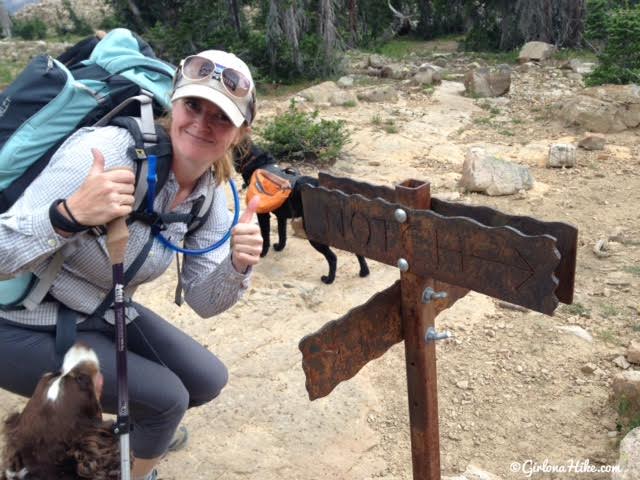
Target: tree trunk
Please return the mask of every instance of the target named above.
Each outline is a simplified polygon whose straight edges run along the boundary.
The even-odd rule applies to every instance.
[[[500,50],[511,50],[519,47],[526,41],[541,41],[553,44],[560,47],[574,47],[581,43],[586,11],[585,6],[585,0],[524,0],[508,1],[502,0],[494,4],[494,16],[500,20]]]
[[[335,4],[335,0],[320,0],[319,32],[323,42],[323,51],[324,57],[323,66],[324,74],[333,73],[337,71],[337,51],[339,47],[339,40],[336,25]]]
[[[357,0],[349,0],[349,19],[350,41],[350,47],[354,47],[357,45],[359,36],[358,29],[358,7]]]
[[[139,31],[142,32],[144,29],[145,22],[143,20],[141,15],[140,10],[136,4],[133,0],[127,0],[127,4],[133,16],[135,22],[138,26]]]
[[[0,32],[3,37],[7,38],[11,38],[11,29],[12,23],[10,17],[6,8],[3,0],[0,0]]]
[[[293,2],[286,10],[284,14],[284,32],[290,43],[292,50],[292,59],[299,72],[302,73],[304,66],[302,56],[301,56],[299,43],[300,37],[300,26],[298,20],[298,13],[296,10],[296,6]]]
[[[237,33],[240,35],[241,31],[241,27],[239,7],[237,0],[229,0],[229,7],[232,20]]]
[[[428,39],[432,39],[435,35],[434,28],[435,24],[433,16],[433,9],[432,0],[418,0],[419,18],[419,23],[417,29],[419,34],[421,38]]]
[[[266,44],[271,66],[272,75],[274,73],[277,60],[278,48],[283,36],[283,31],[280,22],[280,16],[278,8],[278,0],[270,0],[266,23]]]

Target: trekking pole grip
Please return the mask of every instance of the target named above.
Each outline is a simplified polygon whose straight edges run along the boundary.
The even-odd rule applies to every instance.
[[[129,234],[125,216],[112,220],[107,226],[107,242],[106,244],[112,264],[123,263],[125,256]]]

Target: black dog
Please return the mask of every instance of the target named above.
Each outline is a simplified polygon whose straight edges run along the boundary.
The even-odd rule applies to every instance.
[[[287,219],[302,217],[304,226],[304,214],[301,193],[301,187],[306,184],[314,186],[319,186],[318,179],[310,176],[296,176],[294,186],[291,195],[284,204],[272,212],[277,217],[279,241],[274,244],[274,249],[279,252],[285,248],[287,238],[286,227]],[[277,163],[273,156],[251,143],[248,145],[237,148],[234,153],[234,168],[243,178],[245,186],[248,184],[254,171],[259,168],[270,166],[272,170]],[[329,268],[328,275],[320,277],[324,284],[331,284],[335,279],[337,264],[337,257],[328,246],[314,241],[309,240],[312,246],[326,258]],[[270,213],[257,214],[263,242],[263,247],[261,256],[265,256],[269,250],[270,242]],[[356,254],[360,268],[359,277],[366,277],[369,273],[369,269],[364,257]]]

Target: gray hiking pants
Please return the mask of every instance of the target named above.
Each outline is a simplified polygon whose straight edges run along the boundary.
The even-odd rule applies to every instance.
[[[192,338],[148,309],[135,304],[140,316],[127,326],[127,341],[128,345],[127,366],[130,412],[133,429],[130,436],[132,449],[136,457],[148,459],[157,457],[165,453],[173,434],[187,409],[207,403],[216,397],[227,382],[228,376],[226,368],[220,360]],[[63,357],[55,352],[55,327],[34,330],[0,319],[0,388],[27,397],[31,396],[40,377],[45,373],[59,370]],[[117,396],[115,338],[114,327],[100,319],[90,319],[78,325],[77,339],[94,349],[99,359],[104,380],[104,387],[101,402],[106,413],[116,413]]]

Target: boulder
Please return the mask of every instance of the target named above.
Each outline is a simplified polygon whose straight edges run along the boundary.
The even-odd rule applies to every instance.
[[[559,143],[550,145],[547,166],[550,167],[574,167],[576,163],[576,155],[577,147],[571,144],[561,144]]]
[[[618,410],[622,417],[629,419],[637,417],[640,413],[640,371],[634,370],[626,370],[614,376],[612,384],[612,392],[611,396],[614,404],[614,408]]]
[[[396,102],[398,99],[398,95],[397,88],[393,86],[387,85],[388,86],[375,87],[358,93],[357,98],[360,100],[368,102]]]
[[[402,80],[407,78],[411,76],[413,72],[411,68],[406,65],[402,64],[395,63],[391,63],[382,67],[380,75],[384,78],[389,78],[398,80]]]
[[[350,75],[346,76],[344,76],[339,79],[338,78],[337,84],[339,87],[344,88],[348,88],[353,87],[354,83],[354,77]]]
[[[530,190],[533,186],[533,179],[527,167],[508,162],[487,154],[483,147],[471,147],[468,151],[463,166],[462,176],[459,185],[467,191],[482,192],[492,196],[513,194],[523,190]]]
[[[626,357],[628,361],[634,364],[640,364],[640,342],[636,341],[632,341],[629,346],[627,350]]]
[[[329,97],[329,103],[334,106],[354,106],[358,103],[355,94],[349,91],[341,90],[332,93]]]
[[[439,84],[442,80],[442,76],[439,69],[429,68],[423,69],[421,68],[411,79],[412,83],[418,85],[426,85]]]
[[[378,69],[382,68],[386,63],[386,61],[384,57],[380,55],[374,54],[373,54],[369,56],[368,63],[369,66]]]
[[[620,453],[616,471],[612,472],[611,480],[637,480],[640,476],[640,426],[629,432],[624,438],[620,444]]]
[[[331,96],[341,91],[337,84],[332,81],[326,81],[303,90],[298,93],[298,95],[309,101],[316,103],[330,103]]]
[[[578,147],[587,150],[603,150],[606,143],[606,138],[600,135],[588,134],[578,142]]]
[[[556,48],[554,45],[543,42],[533,41],[525,44],[522,48],[519,54],[519,63],[525,63],[531,61],[542,61],[548,59],[556,52]]]
[[[582,75],[586,75],[591,73],[595,70],[596,64],[592,62],[583,62],[578,59],[572,59],[568,62],[569,64],[569,68],[573,71],[577,73]]]
[[[511,81],[511,68],[507,65],[502,64],[493,69],[486,68],[486,67],[474,69],[466,73],[464,77],[464,84],[467,95],[473,97],[495,97],[503,95],[509,92]]]
[[[640,87],[636,85],[605,85],[601,86],[585,88],[581,94],[555,104],[555,108],[558,112],[558,116],[570,125],[577,125],[590,131],[600,133],[617,132],[636,127],[640,124]]]

